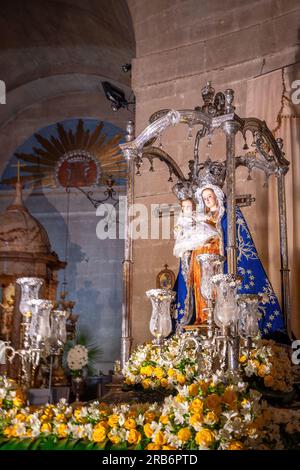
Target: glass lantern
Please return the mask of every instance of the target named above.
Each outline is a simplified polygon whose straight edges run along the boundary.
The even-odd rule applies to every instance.
[[[259,332],[259,327],[258,322],[259,318],[258,307],[260,296],[255,294],[242,294],[238,296],[239,315],[238,332],[241,337],[248,341],[257,336]]]
[[[205,299],[207,303],[206,312],[207,310],[207,324],[208,328],[207,335],[208,339],[211,340],[213,336],[214,332],[213,317],[213,299],[214,287],[211,281],[212,277],[223,272],[223,268],[225,259],[223,256],[215,254],[202,254],[196,256],[196,261],[200,264],[201,270],[201,283],[200,290],[202,295]]]
[[[166,289],[153,289],[146,292],[147,297],[150,298],[152,305],[152,313],[150,321],[150,332],[156,339],[157,344],[161,343],[163,338],[166,338],[172,331],[171,311],[170,310],[172,300],[175,298],[176,292]]]
[[[237,303],[237,289],[241,282],[241,278],[230,274],[221,274],[214,276],[211,280],[215,287],[216,299],[214,311],[214,320],[217,326],[223,329],[232,326],[236,326],[238,319],[239,315]]]
[[[51,313],[51,331],[50,338],[51,346],[53,349],[58,351],[62,349],[67,340],[67,336],[66,321],[69,313],[65,310],[54,309]]]
[[[196,261],[200,264],[201,268],[201,293],[206,300],[213,300],[213,286],[211,282],[212,277],[223,272],[223,268],[225,259],[223,256],[215,254],[202,254],[196,256]]]
[[[50,337],[51,333],[50,324],[50,312],[53,307],[53,303],[51,301],[42,299],[34,299],[29,302],[32,309],[32,318],[29,330],[29,336],[32,346],[37,349],[41,348],[42,344],[46,342]]]
[[[43,279],[39,278],[31,277],[24,277],[16,279],[16,283],[20,285],[21,291],[21,298],[19,306],[20,311],[23,316],[29,318],[31,315],[31,307],[29,304],[30,301],[34,299],[38,299],[39,290],[43,283]]]
[[[30,347],[29,338],[29,331],[31,319],[31,313],[32,307],[30,304],[31,301],[38,298],[40,288],[43,283],[43,279],[34,277],[21,277],[16,280],[16,283],[20,286],[21,290],[21,297],[19,307],[20,312],[22,316],[21,328],[21,342],[22,346],[26,351]]]

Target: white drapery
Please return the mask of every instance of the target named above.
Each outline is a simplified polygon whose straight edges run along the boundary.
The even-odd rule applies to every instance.
[[[286,158],[290,161],[290,167],[285,179],[286,185],[287,218],[288,234],[288,243],[291,289],[292,311],[292,330],[296,337],[300,337],[300,105],[294,105],[285,99],[283,101],[284,105],[281,114],[281,122],[276,122],[280,110],[283,90],[282,69],[257,78],[247,81],[246,117],[258,117],[266,122],[271,131],[280,125],[276,132],[274,137],[281,137],[284,141],[284,150]],[[263,176],[256,171],[256,216],[260,226],[261,248],[264,253],[264,263],[273,286],[280,299],[280,260],[277,185],[276,178],[270,178],[268,189],[263,187]],[[300,67],[292,66],[284,69],[284,80],[286,87],[286,97],[291,98],[291,85],[293,81],[300,77]]]

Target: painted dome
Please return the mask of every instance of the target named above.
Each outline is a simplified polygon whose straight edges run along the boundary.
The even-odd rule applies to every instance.
[[[16,183],[16,194],[14,202],[8,207],[4,213],[0,214],[0,253],[16,253],[16,252],[40,254],[47,254],[51,253],[51,247],[48,236],[46,231],[39,221],[33,217],[24,205],[22,198],[22,187],[20,183]]]

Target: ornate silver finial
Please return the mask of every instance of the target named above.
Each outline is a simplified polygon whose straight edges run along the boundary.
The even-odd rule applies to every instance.
[[[232,104],[233,103],[234,95],[234,90],[230,89],[226,89],[224,93],[225,97],[226,104],[225,105],[225,110],[226,114],[229,114],[234,112],[235,108]]]
[[[202,172],[198,176],[198,180],[197,182],[199,187],[208,184],[212,184],[221,188],[223,187],[225,181],[226,173],[226,167],[224,163],[216,161],[211,161],[211,158],[206,158],[208,159],[204,162],[204,166]]]
[[[133,140],[134,140],[134,136],[135,126],[133,121],[131,120],[129,120],[126,127],[126,134],[125,139],[128,143],[129,142]]]
[[[208,81],[201,91],[204,104],[202,107],[202,111],[211,114],[215,112],[215,109],[213,105],[213,100],[215,92],[215,90],[212,86],[210,81]]]

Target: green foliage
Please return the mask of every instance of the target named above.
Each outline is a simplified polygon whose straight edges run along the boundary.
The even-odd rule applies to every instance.
[[[185,370],[186,366],[192,366],[194,363],[195,362],[188,358],[183,358],[180,362],[175,368],[177,368],[183,375],[185,374]]]

